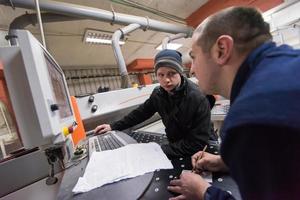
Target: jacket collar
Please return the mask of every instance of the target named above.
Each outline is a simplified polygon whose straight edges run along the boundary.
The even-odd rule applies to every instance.
[[[269,51],[270,50],[277,46],[274,42],[266,42],[251,52],[242,64],[238,70],[233,82],[233,83],[230,96],[231,105],[235,100],[236,98],[239,94],[242,88],[246,81],[249,77],[250,73],[257,65],[266,55]]]
[[[182,96],[182,94],[186,94],[186,90],[188,82],[186,77],[185,79],[185,77],[181,75],[181,83],[180,85],[176,87],[172,90],[173,94],[171,95],[160,86],[160,91],[164,94],[172,97],[176,97],[175,98],[179,96]]]

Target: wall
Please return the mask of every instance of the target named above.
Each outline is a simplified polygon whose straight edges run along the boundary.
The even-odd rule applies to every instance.
[[[94,68],[92,69],[72,69],[64,70],[65,75],[69,89],[70,95],[75,96],[83,96],[91,94],[97,93],[99,87],[102,87],[102,92],[109,88],[109,90],[116,90],[121,89],[121,77],[119,74],[119,69],[115,68]],[[132,73],[128,76],[130,76],[131,82],[139,83],[137,76],[137,74]]]
[[[5,40],[5,36],[7,35],[7,31],[4,31],[0,30],[0,46],[8,46],[9,44],[7,40]]]
[[[263,15],[265,20],[270,24],[270,28],[273,36],[273,40],[278,44],[284,44],[282,43],[288,44],[294,47],[295,48],[300,48],[300,16],[298,12],[299,12],[300,8],[300,2],[297,0],[286,0],[284,4],[267,12]]]

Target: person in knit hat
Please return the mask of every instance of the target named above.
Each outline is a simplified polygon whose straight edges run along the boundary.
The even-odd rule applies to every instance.
[[[161,145],[162,149],[166,155],[170,158],[188,156],[192,155],[205,146],[208,142],[211,129],[210,118],[210,106],[205,96],[200,91],[197,85],[184,76],[183,71],[181,53],[174,50],[168,50],[167,49],[159,52],[155,57],[154,71],[160,86],[156,87],[148,99],[141,105],[126,116],[119,120],[111,124],[104,124],[97,126],[94,131],[97,135],[112,130],[124,130],[147,120],[157,112],[160,116],[165,127],[165,131],[168,139],[168,143]]]

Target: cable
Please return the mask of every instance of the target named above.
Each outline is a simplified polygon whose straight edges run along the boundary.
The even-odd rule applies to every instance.
[[[12,1],[13,0],[9,0],[10,6],[11,6],[14,11],[15,9],[15,7]]]
[[[122,0],[120,1],[126,2],[133,5],[136,5],[146,10],[150,10],[161,15],[163,15],[171,18],[176,20],[183,21],[184,21],[184,19],[174,15],[158,10],[148,6],[146,6],[137,2],[136,2],[129,0]]]
[[[185,24],[185,20],[174,15],[168,14],[170,13],[163,12],[153,8],[145,6],[139,3],[128,0],[109,0],[112,2],[126,6],[139,9],[144,11],[149,12],[156,15],[170,20],[178,23]]]

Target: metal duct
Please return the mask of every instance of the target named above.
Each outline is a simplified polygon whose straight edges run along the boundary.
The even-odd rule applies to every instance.
[[[162,49],[167,49],[167,44],[172,41],[180,38],[187,37],[187,34],[183,33],[179,33],[175,35],[167,36],[167,37],[163,39],[162,44]]]
[[[114,52],[120,71],[121,77],[121,88],[126,88],[130,87],[131,81],[130,83],[130,78],[128,74],[125,62],[119,43],[120,38],[125,36],[126,34],[131,32],[141,27],[141,25],[139,24],[131,24],[118,30],[113,34],[112,39],[112,44]]]
[[[143,29],[148,29],[156,31],[165,32],[174,34],[181,33],[186,33],[189,37],[192,35],[193,29],[192,27],[175,25],[173,24],[159,21],[150,19],[147,17],[142,17],[130,15],[119,13],[112,11],[108,11],[101,9],[79,5],[67,3],[48,0],[44,0],[40,2],[40,9],[43,11],[47,11],[60,14],[81,18],[97,20],[109,22],[118,24],[122,25],[126,25],[135,23],[140,24]],[[17,7],[32,9],[35,9],[35,4],[33,0],[4,0],[0,0],[0,4],[11,6],[10,1],[11,1],[14,6]]]
[[[11,23],[9,27],[8,36],[9,41],[10,39],[10,44],[12,45],[16,45],[17,43],[17,41],[14,35],[13,31],[16,29],[24,29],[26,26],[31,24],[31,25],[35,26],[37,22],[37,18],[35,13],[31,14],[26,13],[26,14],[16,17]],[[41,13],[41,15],[43,18],[44,23],[51,22],[67,21],[71,21],[78,20],[78,18],[71,17],[63,15],[50,13]]]

